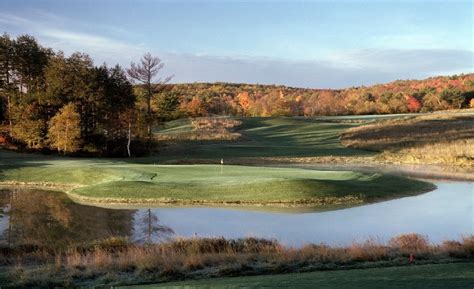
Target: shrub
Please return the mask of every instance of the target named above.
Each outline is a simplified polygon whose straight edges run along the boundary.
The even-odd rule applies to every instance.
[[[429,243],[427,237],[416,233],[409,234],[404,234],[394,237],[389,241],[389,246],[399,249],[403,252],[408,253],[413,253],[426,252],[429,248]]]
[[[166,134],[158,134],[156,138],[162,141],[233,141],[237,140],[241,137],[240,133],[233,131],[236,127],[241,126],[241,121],[233,119],[221,118],[202,117],[193,119],[191,122],[193,129],[192,131]]]
[[[348,254],[353,260],[358,261],[377,261],[387,259],[388,251],[386,247],[378,243],[373,240],[368,240],[363,243],[353,243],[348,249]]]
[[[467,237],[463,237],[462,240],[462,246],[464,253],[465,256],[469,258],[470,258],[474,257],[474,236],[471,236]]]
[[[454,257],[462,257],[464,252],[463,248],[463,244],[457,241],[444,241],[441,245],[441,249],[449,255],[449,256]]]

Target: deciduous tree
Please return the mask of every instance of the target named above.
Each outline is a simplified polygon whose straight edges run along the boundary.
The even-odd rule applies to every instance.
[[[163,70],[164,64],[160,58],[153,56],[149,53],[146,53],[141,59],[139,64],[132,62],[127,72],[129,76],[132,81],[136,81],[144,85],[145,89],[145,95],[147,110],[148,125],[147,129],[148,135],[148,141],[151,142],[152,134],[152,126],[153,120],[151,102],[155,91],[159,85],[169,82],[173,76],[169,76],[164,78],[160,78],[156,79],[156,77],[162,68]]]
[[[66,105],[53,117],[51,119],[49,123],[48,136],[51,147],[56,149],[60,152],[67,153],[79,151],[81,143],[80,120],[80,116],[77,112],[74,104],[71,103]]]

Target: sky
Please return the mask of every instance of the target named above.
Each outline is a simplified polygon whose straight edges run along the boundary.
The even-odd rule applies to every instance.
[[[174,75],[172,82],[226,82],[272,84],[314,88],[340,88],[388,82],[398,79],[420,79],[432,76],[473,72],[473,18],[474,10],[472,1],[458,2],[436,0],[431,2],[358,0],[334,1],[214,1],[89,0],[0,0],[0,31],[14,36],[29,34],[37,38],[42,45],[68,54],[78,51],[89,54],[98,66],[104,62],[110,65],[119,64],[127,68],[131,61],[137,62],[144,53],[149,52],[161,58],[165,64],[162,75]]]

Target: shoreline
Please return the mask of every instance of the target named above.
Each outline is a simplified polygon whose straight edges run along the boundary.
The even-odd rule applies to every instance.
[[[63,192],[73,201],[80,204],[89,205],[105,206],[150,205],[168,207],[223,207],[246,208],[272,208],[295,209],[300,208],[328,210],[340,208],[345,208],[365,205],[407,197],[419,195],[430,192],[437,189],[437,186],[433,184],[425,189],[419,190],[403,196],[388,196],[385,198],[376,198],[367,200],[360,197],[350,195],[342,197],[319,197],[303,199],[296,199],[291,201],[285,200],[277,200],[264,202],[254,201],[223,201],[182,199],[162,198],[114,198],[90,197],[81,195],[73,192],[76,188],[87,187],[83,185],[71,184],[59,184],[47,182],[0,181],[0,189],[5,188],[20,187],[30,189],[36,189]]]
[[[166,199],[161,198],[153,199],[141,199],[119,198],[101,198],[87,197],[72,193],[67,193],[74,201],[78,201],[87,204],[108,205],[112,206],[117,205],[153,205],[167,207],[171,206],[180,207],[195,207],[199,206],[220,207],[253,207],[288,208],[309,208],[313,207],[324,208],[332,206],[354,205],[360,205],[364,204],[364,201],[357,197],[348,196],[346,197],[333,197],[315,198],[311,200],[279,201],[262,202],[242,201],[221,201],[199,200]]]
[[[20,187],[30,189],[38,189],[56,191],[62,192],[66,194],[74,201],[81,204],[98,205],[145,205],[175,206],[179,207],[200,206],[233,207],[263,207],[286,208],[304,208],[317,207],[324,208],[332,206],[359,205],[364,204],[363,200],[357,197],[350,196],[342,197],[324,197],[305,200],[283,201],[258,202],[246,201],[221,201],[199,200],[186,200],[176,199],[158,198],[154,199],[150,198],[146,199],[136,198],[100,198],[84,196],[71,192],[71,190],[82,186],[47,183],[23,182],[8,181],[4,182],[0,182],[0,188]]]

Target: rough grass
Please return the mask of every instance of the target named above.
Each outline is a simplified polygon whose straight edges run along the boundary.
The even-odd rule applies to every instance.
[[[0,251],[1,269],[0,280],[6,286],[22,286],[63,287],[100,285],[118,285],[159,282],[187,279],[197,279],[224,276],[240,276],[262,274],[276,274],[280,273],[363,268],[455,262],[468,262],[474,259],[473,237],[467,237],[460,241],[448,241],[441,245],[431,245],[425,237],[414,234],[396,237],[387,245],[371,240],[346,247],[332,247],[322,244],[310,244],[300,248],[291,248],[282,246],[276,241],[252,238],[229,240],[223,238],[179,239],[159,244],[137,245],[129,244],[126,240],[113,238],[82,245],[74,245],[64,250],[42,250],[42,248],[4,248]],[[188,281],[184,283],[169,283],[165,285],[212,285],[221,285],[225,282],[233,282],[232,279],[212,279],[204,281]],[[258,283],[259,277],[265,282],[269,282],[269,276],[252,277],[241,278],[242,282],[257,282],[261,287],[264,283]],[[275,275],[271,277],[284,280],[297,275]],[[343,274],[353,272],[343,270]]]
[[[225,165],[145,165],[110,161],[106,162],[102,161],[61,159],[49,160],[45,163],[20,158],[2,166],[0,181],[4,182],[24,184],[69,184],[76,188],[68,192],[86,201],[117,203],[151,203],[224,204],[263,204],[279,206],[302,206],[345,204],[355,204],[412,195],[434,189],[433,185],[420,181],[391,175],[360,173],[349,171],[321,171],[292,168],[275,168]]]
[[[348,147],[384,152],[383,157],[388,160],[415,163],[448,164],[474,166],[474,113],[453,114],[449,113],[438,113],[429,115],[423,115],[409,119],[385,121],[350,129],[342,134],[342,143]]]
[[[156,288],[312,288],[343,289],[364,288],[368,289],[375,288],[397,289],[401,288],[412,289],[443,289],[447,288],[458,289],[471,288],[474,283],[474,262],[469,263],[459,263],[380,268],[312,272],[308,273],[296,273],[276,275],[268,275],[245,277],[219,278],[194,281],[187,281],[159,284],[136,286],[130,286],[125,288],[147,289]]]

